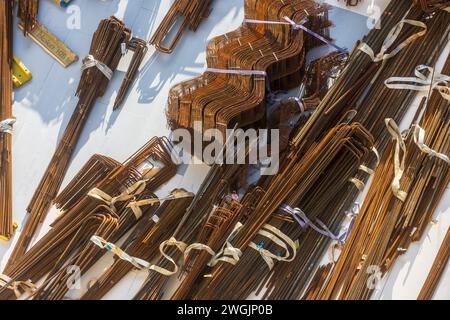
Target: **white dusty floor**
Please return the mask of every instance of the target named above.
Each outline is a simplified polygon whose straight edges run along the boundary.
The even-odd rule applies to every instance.
[[[169,89],[174,84],[201,74],[205,67],[205,47],[208,39],[237,28],[243,20],[243,0],[215,0],[211,15],[200,27],[196,33],[187,32],[173,54],[169,56],[150,52],[124,106],[117,112],[112,113],[112,105],[124,73],[117,71],[104,97],[98,100],[89,118],[73,157],[64,185],[70,180],[94,152],[107,155],[120,161],[124,160],[153,136],[168,135],[164,110]],[[33,81],[15,92],[14,113],[18,121],[15,127],[13,156],[14,174],[14,219],[19,223],[19,231],[26,212],[26,207],[50,159],[77,102],[74,93],[80,77],[80,62],[64,69],[16,29],[15,36],[15,53],[33,73]],[[88,51],[92,34],[98,26],[99,20],[112,15],[124,20],[133,30],[135,36],[148,40],[171,5],[170,0],[77,0],[73,3],[80,8],[81,29],[67,29],[66,22],[71,15],[53,5],[51,0],[42,0],[39,20],[62,39],[82,58]],[[450,191],[448,191],[438,209],[435,216],[437,222],[429,226],[429,231],[420,243],[414,244],[407,253],[398,260],[393,270],[384,280],[373,298],[390,299],[414,299],[420,290],[450,223]],[[340,46],[350,48],[367,32],[367,17],[343,9],[335,9],[330,16],[336,24],[332,31],[332,35]],[[196,191],[208,169],[205,165],[193,165],[180,168],[178,175],[157,193],[163,196],[175,187],[183,187],[190,191]],[[108,295],[106,299],[130,299],[138,289],[145,277],[145,272],[132,272]],[[79,297],[88,284],[112,259],[108,256],[101,260],[84,278],[81,290],[75,290],[70,293],[71,298]],[[436,299],[450,299],[450,269],[448,267],[436,293]],[[12,242],[0,244],[0,259],[5,263],[12,246]],[[41,234],[45,233],[56,212],[52,212],[42,227]],[[389,0],[375,0],[375,4],[382,8]],[[370,15],[365,6],[361,9],[361,14]],[[401,126],[407,127],[408,118]]]

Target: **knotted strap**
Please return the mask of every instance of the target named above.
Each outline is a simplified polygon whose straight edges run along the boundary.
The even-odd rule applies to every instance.
[[[384,41],[381,48],[380,52],[377,54],[375,54],[372,48],[368,44],[361,42],[357,49],[367,54],[371,58],[373,62],[378,62],[392,58],[412,42],[426,34],[427,28],[426,24],[420,21],[408,19],[402,19],[391,29]],[[390,47],[394,44],[405,24],[407,24],[421,28],[422,30],[412,35],[402,42],[394,49],[390,53],[386,53]]]
[[[317,218],[316,220],[320,227],[319,227],[312,222],[300,208],[296,208],[294,209],[287,205],[282,205],[279,209],[289,214],[293,217],[303,230],[306,230],[309,226],[314,230],[320,234],[329,238],[333,240],[340,241],[340,238],[331,232],[327,226],[319,220]]]
[[[413,135],[413,138],[415,143],[421,151],[427,154],[431,157],[436,157],[444,161],[448,164],[450,164],[450,158],[446,155],[442,153],[440,153],[432,149],[425,144],[425,130],[418,125],[416,124],[412,126],[414,127]]]
[[[113,197],[98,188],[94,188],[88,192],[88,196],[102,201],[114,210],[116,210],[115,205],[116,203],[123,202],[133,199],[138,195],[142,193],[145,189],[147,180],[140,180],[128,188],[121,194],[119,196]],[[141,217],[136,217],[139,218]]]
[[[263,245],[261,244],[258,245],[252,242],[248,246],[258,251],[268,266],[271,271],[275,265],[274,260],[279,261],[291,262],[295,259],[297,247],[294,241],[277,228],[276,228],[271,225],[267,224],[262,227],[264,228],[257,233],[269,239],[285,250],[285,256],[276,255],[269,251],[265,249]],[[292,257],[288,247],[290,247],[292,251]]]
[[[13,291],[17,299],[18,299],[22,296],[22,292],[29,294],[31,294],[37,290],[37,289],[36,285],[31,282],[31,280],[23,281],[13,281],[9,276],[2,274],[0,274],[0,287],[5,287],[8,289]]]
[[[396,140],[394,159],[394,178],[391,187],[396,198],[397,198],[403,202],[406,201],[407,193],[401,190],[400,189],[400,179],[402,178],[405,168],[406,150],[406,146],[402,135],[397,125],[393,119],[389,118],[385,120],[387,128],[392,137]],[[400,153],[402,153],[401,161],[400,158]]]
[[[105,64],[102,62],[95,59],[93,55],[89,55],[83,59],[83,63],[81,67],[82,72],[83,71],[90,68],[95,67],[102,72],[105,77],[109,80],[111,80],[113,75],[113,71]]]
[[[172,192],[169,196],[162,198],[154,198],[146,199],[138,201],[133,201],[128,204],[127,207],[131,209],[135,215],[138,220],[143,214],[141,207],[152,205],[154,205],[163,201],[175,200],[176,199],[187,198],[192,197],[195,195],[193,193],[185,191],[186,190],[177,190]]]
[[[307,20],[307,18],[304,18],[301,22],[297,23],[296,23],[291,19],[285,15],[284,20],[286,21],[278,21],[262,20],[248,19],[244,19],[244,23],[259,24],[285,25],[290,25],[295,30],[302,30],[306,32],[312,36],[327,44],[332,46],[338,50],[338,51],[346,53],[348,51],[338,46],[331,41],[311,30],[305,27],[304,24]]]
[[[235,265],[239,262],[241,255],[242,257],[242,252],[239,248],[235,248],[231,243],[231,242],[243,226],[239,221],[235,226],[232,232],[231,232],[222,248],[211,260],[208,264],[208,266],[213,267],[220,261]]]
[[[385,86],[391,89],[402,90],[426,91],[433,90],[438,90],[442,97],[448,101],[450,101],[450,91],[449,87],[450,77],[446,75],[438,74],[434,74],[434,69],[428,66],[424,65],[417,65],[414,71],[415,77],[391,77],[385,80]],[[428,71],[428,76],[424,75],[424,71]]]
[[[186,249],[187,245],[180,241],[178,241],[173,237],[161,243],[159,249],[161,254],[170,262],[174,265],[174,270],[172,271],[165,269],[155,265],[150,266],[149,270],[153,270],[163,275],[167,276],[171,276],[177,273],[179,269],[179,268],[176,262],[167,254],[165,252],[166,247],[171,247],[175,246],[179,251],[183,253]]]
[[[134,257],[131,256],[124,251],[119,247],[114,244],[109,242],[102,238],[94,235],[95,236],[92,236],[90,240],[95,244],[102,249],[106,249],[106,250],[111,252],[122,260],[127,261],[133,265],[135,267],[140,270],[147,269],[151,266],[150,265],[147,261]]]
[[[199,243],[196,243],[189,245],[184,252],[184,259],[187,260],[191,251],[194,250],[200,251],[204,251],[208,252],[211,256],[215,256],[216,254],[209,246],[204,244]]]
[[[186,249],[187,245],[180,241],[178,241],[173,237],[161,243],[159,247],[160,252],[163,257],[167,259],[170,263],[174,265],[174,269],[173,271],[151,264],[144,260],[131,256],[114,244],[107,241],[100,237],[96,236],[92,236],[91,241],[98,246],[111,252],[123,260],[130,262],[132,265],[141,270],[152,270],[161,274],[165,276],[172,276],[178,272],[179,268],[176,262],[165,252],[167,247],[175,246],[183,253]]]

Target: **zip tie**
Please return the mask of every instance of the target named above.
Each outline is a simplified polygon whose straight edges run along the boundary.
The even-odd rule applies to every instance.
[[[279,60],[276,54],[274,53],[276,52],[273,52],[273,55],[278,63]]]

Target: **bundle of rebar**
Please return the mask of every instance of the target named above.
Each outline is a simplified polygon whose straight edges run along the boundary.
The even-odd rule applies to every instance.
[[[263,226],[260,221],[279,229],[290,238],[295,241],[302,232],[302,227],[292,223],[292,216],[287,227],[275,217],[264,218],[265,209],[280,201],[278,205],[272,209],[272,213],[280,212],[281,201],[285,201],[286,205],[293,206],[302,203],[301,209],[308,212],[308,218],[313,222],[318,214],[326,210],[331,213],[339,208],[329,206],[330,202],[338,197],[345,197],[347,193],[356,188],[351,181],[356,177],[359,166],[368,160],[373,143],[372,137],[359,124],[349,125],[342,124],[329,132],[326,136],[317,146],[313,146],[302,159],[290,158],[289,164],[285,166],[275,179],[279,183],[269,186],[255,210],[257,214],[250,217],[236,236],[232,244],[234,247],[241,248],[242,255],[236,265],[220,263],[210,271],[212,277],[203,280],[201,288],[194,297],[198,299],[228,299],[245,298],[260,284],[256,279],[263,277],[271,271],[261,252],[251,247],[246,248],[238,243],[247,237],[254,234],[250,241],[260,245],[261,249],[276,253],[282,250],[279,243],[268,241],[267,236],[256,234]],[[310,194],[311,202],[306,200]],[[258,229],[253,233],[252,228]]]
[[[308,81],[305,85],[305,98],[310,99],[314,96],[322,100],[328,92],[329,88],[331,87],[330,82],[333,82],[337,77],[348,61],[348,54],[334,51],[313,61],[306,69],[306,78]]]
[[[291,159],[297,157],[301,159],[314,144],[320,142],[327,128],[332,128],[345,119],[349,121],[355,121],[359,115],[354,108],[354,104],[352,100],[344,101],[342,98],[339,110],[331,115],[327,114],[332,112],[324,106],[333,106],[330,100],[332,98],[337,100],[340,96],[330,93],[322,103],[319,110],[319,114],[323,119],[318,116],[308,123],[306,127],[293,140],[294,147],[299,148],[292,152]],[[372,79],[373,75],[372,70],[377,70],[381,67],[378,61],[372,61],[367,53],[357,50],[352,54],[365,63],[366,67],[355,67],[353,76],[355,81],[342,80],[339,90],[348,91],[344,98],[352,97],[351,92],[360,97],[363,102],[368,92],[373,88],[372,94],[375,96],[376,89],[383,89],[384,86],[383,79]],[[415,41],[427,33],[423,31],[428,27],[423,24],[417,22],[418,30],[413,27],[405,27],[405,32],[396,43],[394,38],[393,41],[396,44],[402,42],[401,47],[406,47],[403,58],[405,62],[407,61],[413,63],[407,53],[417,52],[418,49],[429,48],[429,42],[438,43],[438,48],[430,54],[424,54],[426,61],[434,61],[444,44],[445,34],[434,32],[430,32],[431,36],[427,36],[425,41],[415,43]],[[361,117],[364,121],[376,134],[378,147],[383,151],[388,139],[388,135],[381,131],[384,124],[384,119],[386,115],[391,115],[397,119],[400,119],[406,110],[414,94],[409,93],[389,92],[392,99],[395,95],[398,100],[402,101],[402,108],[398,109],[388,108],[384,100],[385,109],[381,112],[379,120],[373,118],[377,110],[372,106],[372,112],[365,113],[360,116],[367,116],[369,119]],[[411,17],[422,19],[426,22],[429,18],[414,8],[411,9],[409,4],[403,4],[403,6],[395,10],[395,16],[393,12],[394,7],[390,7],[390,11],[387,12],[384,17],[389,23],[387,27],[379,32],[372,32],[373,40],[369,44],[374,45],[378,40],[379,46],[393,28],[399,29],[400,22],[404,26],[403,18],[410,9],[412,10]],[[364,183],[357,178],[353,180],[354,184],[352,191],[347,194],[341,194],[341,200],[335,203],[336,211],[329,216],[323,216],[327,218],[326,223],[336,229],[343,220],[342,215],[338,214],[340,210],[344,210],[349,207],[356,197],[360,188],[364,187]],[[314,260],[317,263],[323,252],[329,243],[329,240],[321,240],[319,246],[311,246],[308,254],[298,262],[304,265],[310,265]],[[158,282],[148,281],[136,298],[158,298],[162,294],[160,290],[161,286]],[[441,12],[438,17],[430,23],[435,30],[443,27],[444,16]],[[275,190],[283,192],[282,188],[287,185],[286,181],[277,176],[273,179],[268,179],[269,186],[274,181],[278,180],[279,184]],[[282,203],[278,203],[271,209],[264,208],[267,205],[263,200],[260,204],[258,212],[264,211],[271,215],[274,210]],[[252,232],[244,242],[250,241],[263,224],[261,220]],[[317,243],[317,236],[310,231],[306,242],[313,244]],[[389,70],[388,74],[395,74],[398,70],[394,68],[397,64],[393,63],[394,59],[385,64],[393,69]],[[220,284],[222,279],[226,283],[227,281],[222,278],[214,277],[212,281],[216,284]],[[271,201],[276,195],[268,193],[266,200]],[[241,234],[245,234],[247,223],[237,237],[238,241]],[[290,281],[287,285],[292,287],[299,283]],[[300,287],[303,289],[307,282],[308,275]],[[367,172],[361,172],[361,180],[368,178],[363,176]],[[371,87],[371,80],[374,80],[377,86]],[[415,64],[420,61],[421,57],[416,56]],[[301,189],[295,191],[295,194],[301,195]],[[287,171],[291,176],[291,168],[287,167]],[[373,156],[371,162],[375,163],[376,156]],[[359,82],[360,87],[351,85]],[[384,72],[386,67],[384,63],[382,69]],[[358,105],[362,110],[365,105]],[[310,128],[315,124],[315,131]],[[386,97],[378,94],[380,99]],[[368,171],[364,165],[365,171],[370,172],[370,167]],[[366,91],[360,89],[367,87]],[[378,104],[383,101],[378,99]],[[206,293],[204,297],[210,297]],[[284,197],[289,195],[285,192]],[[157,278],[162,276],[156,275]],[[368,77],[372,74],[372,78]],[[318,118],[321,120],[316,122]],[[289,264],[282,264],[285,266]]]
[[[273,91],[293,88],[301,83],[305,61],[306,41],[311,38],[307,33],[300,30],[296,22],[309,18],[306,25],[315,31],[307,30],[323,41],[332,43],[319,33],[327,33],[329,22],[326,15],[317,17],[327,12],[327,7],[319,6],[314,1],[302,0],[291,0],[282,2],[246,0],[245,5],[245,19],[241,27],[234,31],[210,40],[206,51],[207,55],[208,68],[202,76],[184,82],[172,88],[169,94],[167,113],[168,123],[171,128],[194,128],[199,121],[202,126],[202,133],[209,129],[216,128],[224,132],[238,123],[238,127],[255,126],[265,117],[267,88]],[[310,41],[311,44],[317,45],[317,41]]]
[[[247,220],[256,207],[259,200],[265,192],[259,188],[251,191],[244,197],[241,208],[235,214],[230,216],[227,212],[229,212],[230,204],[224,205],[219,205],[214,208],[205,205],[201,211],[196,210],[188,211],[186,215],[186,222],[179,225],[180,233],[184,228],[192,234],[189,238],[175,233],[174,237],[190,242],[200,243],[216,250],[227,237],[236,222]],[[204,264],[209,259],[209,254],[205,252],[197,254],[191,252],[187,259],[180,275],[183,280],[182,286],[173,298],[183,298],[195,294],[195,288],[204,268]],[[164,285],[167,281],[167,278],[153,271],[146,283],[135,298],[138,299],[158,299],[164,296],[165,292]],[[197,213],[207,212],[213,208],[212,215],[203,215],[204,224],[203,228],[199,229],[199,224],[186,224],[187,221],[192,221],[192,214],[196,213],[196,217],[203,217]],[[217,198],[210,196],[210,191],[200,189],[199,194],[203,196],[197,199],[208,199],[208,203],[218,203],[221,197]],[[331,68],[340,64],[341,59],[337,59],[329,63],[324,63],[322,67],[322,74],[318,78],[318,83],[323,78],[327,78],[325,75],[327,66]],[[161,267],[166,267],[168,262],[163,258],[158,261],[157,265]],[[233,169],[229,172],[232,173],[240,166],[235,166],[235,169],[231,166],[224,165],[220,167]],[[170,254],[176,261],[179,253],[174,250]],[[228,180],[234,175],[227,174],[230,178],[220,180],[224,181]],[[192,207],[194,208],[198,205],[195,200]],[[296,101],[295,107],[298,111],[299,107]],[[319,92],[323,92],[323,86]],[[212,169],[211,173],[217,170]],[[319,90],[316,87],[314,91]],[[329,76],[333,73],[330,71]],[[187,218],[191,215],[191,219]],[[235,217],[231,219],[228,217]],[[216,185],[210,185],[216,187]]]
[[[268,118],[267,129],[279,129],[279,148],[282,153],[287,150],[293,134],[297,132],[298,128],[304,125],[310,116],[320,103],[325,96],[332,85],[345,66],[348,56],[346,53],[332,52],[313,61],[306,66],[305,75],[300,88],[300,94],[304,97],[290,97],[283,99],[276,98],[268,100]]]
[[[4,273],[16,281],[20,279],[30,279],[35,283],[53,269],[55,263],[76,234],[83,222],[94,214],[99,206],[107,205],[118,217],[118,225],[108,239],[110,241],[117,241],[123,236],[142,219],[146,219],[154,210],[153,206],[159,202],[153,192],[175,175],[176,166],[172,161],[171,145],[166,138],[152,138],[149,142],[122,164],[118,165],[113,160],[103,159],[102,164],[98,164],[98,156],[94,156],[68,186],[60,197],[58,206],[63,212],[52,225],[52,229],[46,234],[28,251],[5,269]],[[0,297],[12,299],[14,295],[8,290],[0,290]],[[103,253],[99,252],[96,256],[90,259],[89,267],[101,257]],[[108,172],[103,179],[104,172],[98,176],[94,169]],[[87,192],[86,183],[94,187]],[[111,163],[115,167],[111,170]],[[141,202],[148,199],[152,201]],[[88,236],[94,236],[93,232]]]
[[[165,234],[166,240],[172,237],[184,243],[194,243],[196,238],[213,209],[216,204],[220,203],[223,198],[231,193],[237,180],[241,179],[242,170],[246,166],[235,164],[215,164],[209,171],[207,176],[200,187],[191,204],[186,211],[174,232]],[[134,298],[138,300],[153,299],[161,299],[165,293],[165,286],[170,278],[157,272],[150,271],[149,275],[142,287]],[[174,261],[180,261],[184,255],[174,248],[169,248],[166,253],[171,256]],[[171,267],[171,263],[165,258],[160,255],[157,261],[156,265],[163,268],[167,268]]]
[[[419,4],[423,11],[430,12],[437,10],[445,9],[449,7],[450,5],[450,1],[446,0],[414,0],[415,3]]]
[[[219,252],[221,248],[233,231],[237,223],[241,220],[244,206],[249,208],[248,204],[244,202],[241,204],[230,198],[224,198],[220,204],[214,208],[211,215],[206,221],[195,242],[209,247],[214,252]],[[182,281],[171,299],[176,300],[185,300],[192,296],[199,290],[198,286],[204,276],[208,274],[206,266],[211,259],[211,254],[205,251],[199,252],[189,252],[185,255],[183,271],[180,275]],[[253,213],[247,212],[251,215]]]
[[[361,121],[375,135],[378,149],[382,152],[390,137],[384,130],[384,119],[388,116],[401,119],[415,93],[390,90],[384,87],[384,78],[374,77],[375,72],[381,67],[386,76],[403,75],[405,66],[423,63],[433,64],[446,42],[448,31],[448,23],[445,12],[438,12],[432,20],[420,10],[406,3],[399,7],[391,4],[383,18],[385,29],[373,31],[367,40],[371,46],[381,46],[391,29],[398,28],[406,13],[410,10],[410,17],[427,22],[427,26],[417,23],[422,28],[412,27],[407,28],[405,35],[401,35],[397,41],[393,39],[394,47],[403,41],[403,52],[391,57],[381,66],[360,49],[353,51],[351,62],[334,87],[321,104],[313,117],[293,140],[294,151],[290,158],[301,158],[308,154],[308,148],[321,140],[325,130],[343,119]],[[299,251],[306,254],[299,254],[293,263],[280,263],[275,266],[278,277],[271,280],[272,289],[266,296],[270,298],[298,298],[306,287],[314,266],[318,263],[331,240],[311,230],[300,243]],[[323,209],[322,213],[317,216],[333,231],[337,230],[344,217],[343,213],[354,201],[360,188],[364,186],[363,180],[367,180],[368,176],[366,170],[361,172],[357,178],[361,182],[357,188],[353,187],[352,191],[331,206],[337,209],[333,214],[327,215],[328,207]],[[281,194],[289,195],[282,189],[289,187],[288,179],[275,176],[270,183],[279,182],[274,189],[280,197],[267,191],[267,200],[262,200],[258,211],[261,215],[273,213],[281,204]],[[249,233],[246,224],[236,238],[237,244],[233,243],[235,247],[243,249],[263,223],[258,221],[258,227]],[[211,281],[216,285],[222,285],[233,277],[223,278],[214,276]],[[400,103],[394,109],[386,96]],[[427,53],[431,43],[438,44],[432,51]],[[292,176],[292,169],[287,165],[287,176]],[[224,270],[230,271],[234,266],[223,266]],[[207,298],[214,295],[210,292],[200,297]],[[226,271],[218,269],[217,273],[221,274]],[[375,163],[376,156],[373,156],[371,162]],[[360,108],[365,113],[356,113]],[[269,208],[265,201],[274,206]],[[416,52],[424,52],[420,57]],[[446,30],[443,34],[437,30]],[[422,31],[427,27],[429,32]],[[333,107],[332,99],[336,100]],[[293,272],[298,278],[293,278]],[[301,192],[300,188],[294,192]],[[214,287],[209,283],[209,288]]]
[[[321,292],[320,298],[357,299],[369,299],[374,287],[367,285],[373,266],[377,267],[382,274],[388,272],[397,258],[407,250],[412,242],[420,239],[431,220],[434,212],[450,180],[449,159],[450,146],[449,105],[448,98],[444,98],[441,91],[433,90],[427,104],[423,103],[417,112],[412,125],[405,137],[395,127],[392,119],[386,122],[394,138],[374,175],[374,179],[361,211],[356,220],[348,241]],[[447,75],[450,70],[450,58],[442,71]]]
[[[446,44],[449,30],[448,15],[445,11],[437,11],[432,19],[418,7],[411,7],[408,2],[396,3],[391,2],[381,18],[383,28],[371,31],[367,37],[353,51],[346,69],[337,81],[300,134],[294,138],[293,144],[300,146],[309,144],[319,137],[326,127],[335,125],[336,119],[349,118],[361,123],[372,133],[376,142],[376,149],[382,155],[391,136],[386,130],[385,118],[393,118],[396,122],[401,120],[415,95],[414,91],[388,89],[384,83],[386,78],[399,75],[408,77],[411,69],[420,64],[433,65]],[[311,233],[305,241],[301,241],[299,250],[308,254],[298,255],[293,264],[277,264],[274,269],[274,274],[278,275],[271,278],[269,283],[271,291],[265,296],[270,299],[297,299],[301,297],[321,259],[333,240]],[[365,43],[376,52],[393,28],[406,27],[403,21],[405,17],[419,22],[401,32],[397,40],[393,42],[393,48],[403,48],[395,54],[375,61],[365,52],[361,50]],[[348,194],[340,213],[332,219],[318,216],[335,233],[346,218],[346,213],[356,199],[357,194]],[[357,178],[364,182],[368,181],[369,171],[362,171]],[[426,22],[426,32],[419,28],[420,22]],[[405,46],[396,47],[403,41]],[[373,158],[370,168],[375,166]]]
[[[114,105],[113,109],[115,110],[119,108],[122,104],[128,92],[131,85],[137,74],[139,68],[148,50],[147,44],[144,40],[134,37],[129,41],[127,45],[127,49],[133,51],[133,57],[128,68],[121,86],[118,92]]]
[[[121,164],[112,158],[97,154],[92,156],[80,170],[78,173],[58,195],[54,201],[56,207],[61,208],[66,211],[76,205],[78,201],[100,182],[106,178],[114,169],[118,168]]]
[[[149,42],[156,47],[155,48],[161,52],[169,54],[172,53],[187,28],[192,31],[195,32],[203,20],[208,17],[211,10],[210,8],[212,0],[175,0],[168,12],[160,24]],[[165,41],[169,38],[171,43],[166,46]],[[175,35],[171,35],[171,34],[175,28]]]
[[[17,14],[22,23],[23,23],[24,29],[23,28],[24,35],[27,35],[34,27],[37,21],[37,17],[39,9],[39,0],[18,0],[18,9]]]
[[[221,282],[228,285],[220,287],[217,291],[212,290],[201,296],[195,296],[202,294],[202,278],[206,275],[213,277],[216,275],[209,273],[209,268],[205,265],[211,258],[209,252],[202,252],[191,257],[194,253],[190,253],[189,259],[186,263],[183,269],[186,274],[181,285],[171,299],[191,299],[194,297],[202,299],[245,299],[259,284],[258,279],[269,272],[267,265],[254,248],[250,248],[245,250],[239,264],[235,265],[232,272]],[[208,230],[214,225],[213,234],[206,236],[204,231],[199,234],[195,242],[208,245],[214,251],[218,251],[218,247],[223,243],[231,233],[226,224],[218,224],[222,220],[212,215],[213,221],[208,221],[203,230]],[[232,221],[232,227],[238,222],[244,223],[252,219],[254,214],[258,214],[255,210],[261,198],[266,192],[258,186],[257,188],[250,188],[248,192],[242,199],[242,212],[238,213]],[[290,217],[277,213],[270,220],[269,225],[278,228],[283,225],[283,221],[287,221],[294,234],[298,234],[300,229],[298,227],[292,228],[294,220]],[[337,61],[323,64],[319,82],[328,82],[327,76],[332,76],[334,67],[339,69],[340,61],[338,58]],[[312,80],[318,80],[315,72],[309,72],[312,79],[308,79],[307,83],[308,90],[316,95],[317,87],[311,86]],[[298,101],[291,99],[286,105],[296,110],[300,110]],[[253,242],[260,245],[265,241],[263,237],[259,237]],[[286,116],[286,122],[290,122],[293,120],[288,116]],[[329,74],[325,77],[327,65],[329,68]],[[270,250],[270,244],[268,243],[264,250]],[[305,122],[301,121],[296,125],[300,126]],[[324,91],[325,84],[320,91]],[[224,209],[219,207],[219,212]],[[316,68],[318,72],[321,68]],[[306,112],[308,108],[304,106]],[[348,160],[348,165],[352,162]],[[217,239],[221,239],[217,244]],[[278,245],[273,245],[274,249]],[[286,232],[283,228],[281,231]],[[292,238],[295,239],[293,234]]]
[[[71,289],[69,285],[70,279],[73,275],[67,271],[69,267],[76,266],[80,277],[84,272],[88,270],[94,260],[99,255],[98,248],[89,240],[93,235],[97,235],[108,240],[117,229],[119,222],[119,218],[112,209],[105,206],[99,206],[87,217],[82,221],[79,228],[62,253],[52,268],[43,284],[34,292],[33,299],[38,300],[62,300],[67,292]]]
[[[166,238],[167,234],[173,233],[179,222],[185,213],[194,196],[192,193],[192,197],[188,197],[180,199],[168,200],[162,203],[161,207],[152,215],[147,218],[141,220],[134,231],[124,243],[122,247],[131,255],[144,260],[151,261],[156,257],[159,252],[158,247]],[[135,267],[127,261],[116,259],[113,263],[89,289],[82,299],[87,300],[95,300],[100,299],[110,290],[128,273]]]
[[[15,121],[12,114],[12,92],[13,88],[12,75],[12,68],[13,26],[13,6],[14,2],[11,0],[1,1],[0,8],[0,98],[0,237],[5,240],[9,240],[14,231],[12,213],[12,135],[13,125]]]
[[[137,38],[129,41],[130,33],[115,17],[102,21],[94,37],[77,93],[80,102],[47,171],[29,207],[28,221],[4,273],[11,282],[0,286],[0,299],[13,299],[16,294],[11,284],[29,281],[33,286],[32,299],[63,299],[69,289],[67,267],[76,264],[83,275],[105,254],[99,247],[116,253],[114,262],[89,289],[82,299],[100,299],[135,267],[149,271],[148,278],[133,299],[247,299],[253,292],[265,299],[369,299],[374,289],[367,284],[374,266],[385,275],[398,257],[423,235],[450,180],[450,125],[449,92],[450,57],[441,74],[432,68],[448,40],[450,30],[448,1],[413,1],[391,2],[381,18],[381,29],[374,29],[355,47],[343,72],[339,72],[347,61],[344,53],[333,53],[315,61],[305,68],[304,59],[308,46],[316,45],[319,38],[311,38],[299,30],[303,23],[322,35],[321,41],[329,42],[327,10],[308,0],[285,0],[281,2],[246,0],[246,20],[241,28],[211,41],[208,45],[208,71],[204,75],[175,86],[170,93],[168,113],[170,126],[192,128],[195,121],[203,121],[202,129],[265,125],[282,130],[279,174],[260,178],[256,185],[247,186],[248,164],[214,164],[196,195],[177,189],[166,198],[158,198],[153,192],[176,173],[171,144],[166,138],[154,138],[123,164],[104,156],[94,155],[58,196],[58,192],[76,142],[95,99],[103,94],[126,45],[135,52],[115,103],[115,109],[122,103],[147,50],[146,44]],[[159,51],[171,52],[187,26],[196,28],[211,2],[176,1],[154,38]],[[409,81],[412,71],[428,80],[428,98],[422,100],[409,130],[402,134],[396,124],[401,121],[416,94],[417,86],[391,83]],[[432,297],[449,257],[448,232],[419,297],[426,300]],[[27,251],[32,238],[53,202],[62,212],[48,233]],[[273,115],[266,115],[277,95],[276,91],[302,83],[302,98],[291,98],[278,104]],[[185,19],[171,47],[161,45],[181,9],[193,15]],[[359,214],[347,214],[372,175],[371,186]],[[173,293],[168,291],[170,276],[178,276],[181,285]],[[320,267],[323,256],[331,247],[332,263]],[[341,236],[337,233],[346,220],[351,218],[351,226]],[[134,228],[120,248],[114,244]],[[47,275],[42,285],[33,285]],[[360,1],[346,1],[351,6]]]
[[[101,21],[99,26],[93,37],[89,54],[84,61],[83,71],[77,91],[79,101],[59,143],[47,169],[43,176],[27,209],[29,216],[13,252],[10,257],[8,265],[12,264],[25,253],[39,225],[44,220],[61,185],[65,174],[68,168],[71,156],[77,144],[78,139],[86,122],[90,112],[97,98],[103,96],[114,71],[117,67],[122,56],[121,49],[122,43],[126,43],[130,37],[131,31],[118,19],[112,17]]]

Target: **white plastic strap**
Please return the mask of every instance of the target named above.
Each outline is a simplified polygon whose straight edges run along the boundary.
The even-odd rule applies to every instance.
[[[389,132],[396,141],[394,159],[394,178],[391,187],[396,198],[403,202],[406,201],[407,193],[401,190],[400,189],[400,181],[403,175],[405,168],[406,150],[406,146],[402,135],[397,125],[393,119],[389,118],[385,120],[387,128]],[[400,161],[400,155],[401,151],[403,155]]]
[[[206,71],[207,72],[225,74],[229,74],[242,75],[251,76],[256,75],[267,76],[267,74],[265,71],[255,70],[237,70],[223,69],[211,68],[207,68]]]
[[[13,133],[13,126],[16,122],[16,119],[10,118],[12,119],[6,119],[0,122],[0,133],[4,133],[11,134]]]
[[[448,101],[450,101],[450,91],[449,86],[450,80],[450,76],[439,74],[434,74],[434,70],[430,67],[425,65],[417,65],[414,71],[415,77],[392,77],[385,80],[385,86],[391,89],[402,90],[427,91],[437,89],[442,96],[442,97]],[[429,72],[429,75],[427,76],[422,72],[426,70]]]
[[[407,46],[418,38],[424,36],[427,31],[427,27],[425,23],[419,21],[407,19],[402,19],[392,28],[384,41],[379,53],[375,55],[374,51],[370,46],[363,42],[359,45],[358,49],[363,52],[367,54],[371,58],[373,62],[378,62],[392,58],[394,56]],[[394,49],[390,53],[386,53],[390,47],[394,44],[405,24],[407,24],[418,27],[423,29],[423,30],[412,35],[400,44]]]
[[[89,68],[95,67],[99,69],[105,76],[108,80],[111,80],[113,75],[113,71],[105,64],[95,59],[92,55],[88,55],[83,61],[83,63],[81,67],[82,72],[83,71]]]
[[[449,164],[450,164],[450,160],[448,156],[442,153],[440,153],[432,149],[425,144],[425,130],[418,125],[416,125],[418,124],[414,125],[414,131],[413,136],[415,144],[416,144],[421,151],[427,154],[431,157],[436,157],[444,161]]]

